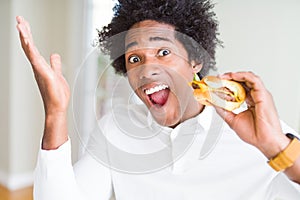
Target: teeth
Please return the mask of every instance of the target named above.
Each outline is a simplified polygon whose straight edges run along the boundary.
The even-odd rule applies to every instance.
[[[145,90],[145,93],[148,95],[152,94],[161,90],[168,88],[168,86],[164,84],[163,85],[159,85],[149,89]]]

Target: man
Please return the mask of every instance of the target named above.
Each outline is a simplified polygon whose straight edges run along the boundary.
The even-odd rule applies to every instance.
[[[184,0],[154,1],[120,0],[111,23],[99,33],[99,40],[103,50],[110,54],[116,72],[127,74],[130,85],[145,105],[130,105],[126,108],[118,107],[99,122],[99,130],[91,135],[86,153],[72,169],[70,158],[70,150],[66,125],[66,115],[70,94],[68,86],[61,73],[61,64],[59,55],[55,54],[50,56],[50,67],[44,60],[34,45],[28,24],[22,17],[17,17],[18,28],[23,49],[32,65],[43,100],[46,114],[44,134],[36,172],[35,189],[35,199],[108,199],[114,195],[118,199],[285,199],[298,199],[300,195],[300,163],[299,152],[293,152],[297,157],[281,169],[284,173],[277,173],[265,161],[274,159],[281,153],[291,148],[291,139],[284,134],[293,131],[280,122],[271,95],[266,89],[259,77],[250,72],[226,73],[221,78],[242,82],[248,90],[247,99],[248,109],[238,114],[226,111],[221,108],[204,106],[194,99],[192,89],[187,85],[197,73],[203,78],[214,65],[215,46],[219,43],[217,37],[217,23],[211,10],[213,6],[209,1]],[[228,125],[223,124],[222,117]],[[298,144],[295,138],[292,143]]]

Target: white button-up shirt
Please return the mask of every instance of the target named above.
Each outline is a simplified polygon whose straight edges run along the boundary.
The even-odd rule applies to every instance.
[[[34,196],[36,200],[98,200],[114,198],[118,200],[195,200],[274,200],[272,199],[300,200],[300,186],[290,180],[282,173],[275,172],[268,164],[263,154],[254,147],[243,142],[226,124],[216,113],[212,107],[206,107],[201,114],[180,124],[174,129],[158,125],[153,119],[144,105],[133,105],[128,107],[117,107],[111,113],[100,120],[99,125],[91,135],[84,155],[73,167],[71,163],[71,154],[70,140],[62,145],[59,149],[50,151],[40,150],[35,176]],[[284,132],[295,132],[282,123]]]

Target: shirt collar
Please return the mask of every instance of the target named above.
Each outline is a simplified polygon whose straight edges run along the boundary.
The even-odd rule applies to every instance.
[[[214,108],[211,106],[205,106],[202,112],[196,116],[189,119],[185,121],[180,124],[175,128],[168,127],[159,125],[155,120],[151,114],[151,113],[148,109],[147,118],[147,124],[153,129],[155,129],[159,127],[165,132],[170,134],[170,133],[179,128],[184,124],[186,123],[191,124],[197,123],[206,131],[208,131],[211,125]]]

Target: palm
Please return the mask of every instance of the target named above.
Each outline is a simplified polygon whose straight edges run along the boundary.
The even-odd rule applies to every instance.
[[[48,115],[61,113],[65,113],[67,109],[70,95],[70,90],[68,85],[66,81],[61,72],[61,63],[60,56],[56,54],[51,55],[50,60],[50,65],[46,62],[37,49],[34,44],[30,30],[29,24],[21,17],[17,17],[18,24],[17,27],[19,31],[21,44],[24,51],[26,55],[32,66],[33,70],[43,101],[45,109],[46,114]]]

